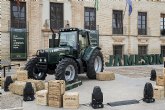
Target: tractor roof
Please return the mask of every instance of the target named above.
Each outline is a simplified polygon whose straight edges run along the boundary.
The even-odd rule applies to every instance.
[[[74,28],[63,28],[58,31],[62,32],[73,31],[85,31],[89,32],[91,30],[86,29]]]

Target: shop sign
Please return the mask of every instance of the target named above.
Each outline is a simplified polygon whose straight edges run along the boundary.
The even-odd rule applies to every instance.
[[[27,56],[27,32],[21,29],[17,30],[12,30],[11,32],[10,47],[10,54],[11,60],[26,60]]]
[[[122,57],[119,55],[110,55],[109,62],[106,62],[105,65],[108,66],[126,66],[141,65],[150,65],[163,64],[163,56],[160,54],[152,54],[150,55],[123,55]]]

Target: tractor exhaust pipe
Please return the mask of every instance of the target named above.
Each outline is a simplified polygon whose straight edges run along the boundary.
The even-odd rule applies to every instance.
[[[50,28],[52,32],[52,47],[55,47],[55,41],[56,35],[52,27]]]

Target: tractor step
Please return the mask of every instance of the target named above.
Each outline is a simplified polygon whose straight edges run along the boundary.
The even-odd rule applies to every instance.
[[[78,81],[77,81],[71,84],[67,84],[65,90],[67,90],[65,91],[70,90],[82,85],[82,81],[80,80]]]

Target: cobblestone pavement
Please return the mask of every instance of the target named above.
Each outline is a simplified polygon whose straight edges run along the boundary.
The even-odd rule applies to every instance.
[[[163,74],[163,65],[155,65],[153,66],[141,66],[121,67],[106,67],[105,70],[108,71],[112,71],[115,73],[116,79],[112,81],[105,81],[89,80],[86,76],[85,74],[79,75],[79,77],[82,81],[83,83],[81,86],[74,89],[68,91],[70,91],[79,92],[80,102],[80,104],[83,104],[90,103],[91,99],[91,95],[94,87],[96,86],[100,86],[104,95],[104,101],[103,103],[105,104],[109,102],[137,99],[138,100],[142,98],[143,96],[143,92],[144,86],[146,82],[151,82],[154,87],[156,85],[155,81],[150,81],[149,79],[150,73],[152,69],[155,69],[158,74]],[[112,107],[105,105],[105,108],[101,109],[103,110],[164,110],[165,106],[165,101],[164,99],[162,100],[158,100],[154,103],[149,104],[145,103],[142,101],[138,104],[128,105],[122,106]],[[62,108],[57,108],[46,106],[37,105],[34,100],[33,102],[23,102],[23,106],[24,110],[62,110],[64,109]],[[79,110],[94,110],[90,107],[80,105]],[[6,70],[7,75],[11,75],[17,71],[13,68],[11,71]],[[54,79],[54,76],[50,75],[45,79],[48,80]],[[63,110],[68,110],[69,109],[65,109]],[[8,101],[7,99],[7,103],[9,103]]]

